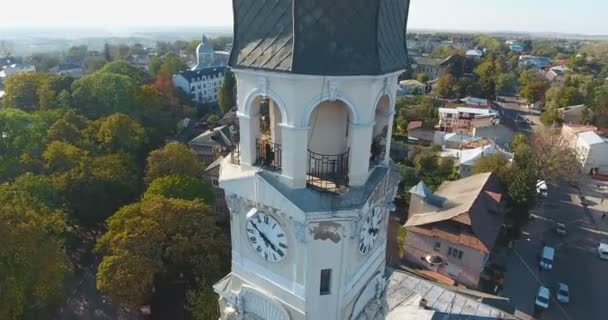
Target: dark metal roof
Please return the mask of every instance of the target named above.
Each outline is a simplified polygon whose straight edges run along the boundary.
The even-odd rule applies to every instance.
[[[226,67],[222,66],[216,67],[205,68],[197,70],[190,70],[180,71],[178,74],[183,76],[187,81],[191,82],[195,79],[200,78],[204,76],[206,77],[213,76],[223,76],[227,69]]]
[[[234,43],[228,65],[234,68],[274,71],[302,74],[335,75],[375,75],[388,73],[404,69],[407,62],[407,49],[405,36],[409,6],[409,0],[233,0],[234,20]]]

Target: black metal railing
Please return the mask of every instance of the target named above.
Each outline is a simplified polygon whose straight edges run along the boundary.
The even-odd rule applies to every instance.
[[[378,165],[384,161],[386,153],[386,141],[383,136],[377,136],[372,140],[371,151],[370,164],[370,168]]]
[[[281,170],[282,166],[282,149],[281,144],[273,143],[266,139],[257,139],[256,146],[257,161],[257,165],[262,165],[268,169],[277,171]]]
[[[349,150],[342,154],[334,155],[325,155],[313,152],[309,150],[308,155],[307,185],[326,191],[337,192],[348,186],[349,160]]]

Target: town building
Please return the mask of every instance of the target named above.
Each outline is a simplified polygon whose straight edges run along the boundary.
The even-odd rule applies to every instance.
[[[471,49],[466,52],[466,57],[478,60],[482,58],[484,54],[485,53],[481,50],[477,49]]]
[[[224,125],[206,131],[188,142],[188,144],[193,151],[197,154],[200,159],[205,165],[209,165],[217,159],[230,153],[234,149],[233,138],[237,133],[236,127]]]
[[[214,201],[213,203],[214,211],[218,219],[221,223],[225,223],[229,221],[229,216],[230,218],[227,202],[226,204],[225,194],[224,190],[219,186],[219,182],[221,163],[224,159],[221,155],[213,162],[207,166],[202,176],[203,180],[205,180],[211,187],[213,191],[214,195]]]
[[[431,81],[435,80],[442,76],[449,68],[454,58],[451,56],[445,59],[433,59],[425,57],[413,57],[412,67],[414,74],[426,74]]]
[[[597,133],[593,131],[587,131],[578,134],[578,138],[576,144],[576,151],[584,173],[588,173],[594,170],[606,171],[608,168],[608,140]]]
[[[488,139],[482,139],[474,141],[480,145],[472,148],[468,147],[466,143],[461,143],[459,148],[444,148],[442,152],[440,153],[441,157],[451,158],[455,160],[455,164],[458,168],[459,176],[463,178],[470,176],[473,168],[483,157],[497,154],[502,156],[508,161],[512,160],[514,155],[504,150],[492,142],[482,143]],[[451,142],[449,138],[447,143]]]
[[[575,105],[557,109],[559,114],[560,119],[562,119],[563,123],[574,124],[581,124],[585,121],[585,117],[590,115],[590,110],[583,104],[579,105]]]
[[[221,162],[219,186],[224,189],[230,213],[232,244],[232,268],[229,274],[213,286],[219,300],[221,319],[301,320],[306,319],[382,319],[389,313],[386,284],[391,274],[385,271],[388,213],[395,208],[393,202],[399,182],[399,171],[389,158],[398,78],[408,63],[405,35],[410,1],[348,1],[279,0],[275,1],[234,1],[234,41],[229,64],[235,75],[239,92],[237,99],[240,133],[238,153],[233,153]]]
[[[407,134],[408,132],[408,143],[428,146],[434,143],[435,136],[435,127],[431,124],[425,123],[422,121],[412,121],[408,123]]]
[[[196,49],[196,65],[191,68],[192,72],[193,71],[201,70],[213,67],[221,67],[226,66],[229,55],[229,53],[222,51],[215,51],[213,47],[209,42],[208,38],[203,34],[201,42]]]
[[[539,71],[544,79],[555,84],[561,84],[564,82],[567,73],[572,72],[570,71],[572,70],[567,67],[563,66],[555,66],[548,69]]]
[[[207,103],[213,103],[218,101],[220,89],[223,83],[225,73],[227,69],[226,67],[212,67],[203,69],[182,71],[172,76],[172,81],[173,85],[189,95],[194,103],[200,104]]]
[[[84,76],[84,70],[80,64],[72,63],[63,63],[50,69],[49,72],[57,74],[70,76],[76,78],[80,78]]]
[[[439,131],[462,133],[464,134],[475,135],[474,129],[479,128],[490,127],[498,123],[498,113],[492,109],[488,108],[460,107],[448,108],[438,108],[438,114],[439,122],[437,127]]]
[[[543,69],[551,65],[551,58],[549,57],[541,56],[523,55],[519,57],[519,63],[520,67],[527,68],[531,68],[539,70]]]
[[[414,95],[421,95],[425,93],[426,89],[426,85],[423,83],[414,79],[411,79],[407,80],[403,80],[399,82],[399,86],[397,96]]]
[[[434,194],[422,181],[410,190],[411,195],[408,220],[405,225],[407,232],[405,243],[405,260],[413,265],[450,278],[460,284],[470,287],[477,287],[497,241],[503,230],[504,216],[504,190],[498,178],[493,173],[481,173],[455,181],[445,181]]]
[[[4,65],[0,70],[0,80],[8,77],[15,74],[36,72],[36,70],[35,66],[26,64],[20,64],[12,63],[14,64]]]

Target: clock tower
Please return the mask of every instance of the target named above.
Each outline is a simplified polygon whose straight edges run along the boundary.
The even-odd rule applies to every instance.
[[[399,172],[389,158],[398,77],[408,64],[405,36],[409,5],[407,0],[234,0],[234,41],[229,63],[237,79],[239,131],[233,138],[239,147],[221,163],[220,185],[225,191],[230,213],[232,244],[232,271],[213,287],[218,294],[222,319],[382,319],[384,314],[385,262],[388,214],[394,207],[393,201],[399,180]]]

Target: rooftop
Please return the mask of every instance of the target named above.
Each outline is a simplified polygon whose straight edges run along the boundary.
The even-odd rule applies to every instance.
[[[191,81],[196,78],[206,77],[208,76],[222,74],[222,75],[226,72],[227,68],[223,66],[219,67],[215,67],[205,68],[197,70],[191,70],[181,71],[177,74],[175,75],[181,75],[189,81]]]
[[[444,286],[401,271],[390,271],[386,293],[388,312],[386,319],[393,320],[402,319],[425,320],[437,320],[441,319],[466,320],[517,319],[513,315],[479,301],[481,298],[496,300],[506,299],[473,291],[466,290],[455,287]],[[425,299],[427,309],[421,308],[420,303],[421,299]]]
[[[587,131],[578,134],[579,138],[589,145],[593,145],[607,143],[607,141],[595,132],[593,131]]]
[[[405,35],[410,1],[322,0],[282,0],[266,1],[242,0],[234,2],[234,41],[229,63],[234,69],[250,69],[305,74],[337,76],[354,75],[375,75],[391,73],[403,70],[408,62]]]

